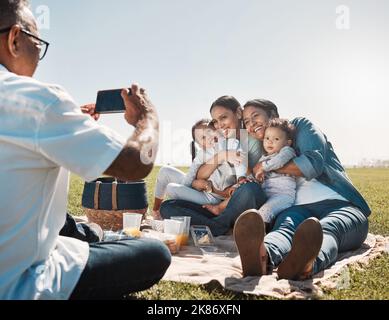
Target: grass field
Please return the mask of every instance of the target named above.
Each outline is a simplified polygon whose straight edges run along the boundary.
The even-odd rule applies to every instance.
[[[373,213],[370,219],[370,233],[379,234],[389,237],[389,169],[350,169],[348,172],[350,177],[356,186],[365,197],[371,206]],[[324,299],[389,299],[389,255],[386,254],[372,262],[367,269],[362,271],[354,269],[350,269],[350,287],[346,289],[329,291],[325,293]],[[173,299],[198,300],[210,299],[211,300],[223,299],[227,300],[242,299],[259,299],[251,296],[237,294],[218,288],[214,288],[169,282],[161,282],[149,290],[136,295],[132,298],[141,299],[169,300]],[[83,187],[83,183],[80,178],[72,175],[69,197],[69,212],[75,215],[82,215],[81,202],[81,196]],[[152,193],[155,181],[159,168],[155,168],[147,179],[149,205],[153,205]]]

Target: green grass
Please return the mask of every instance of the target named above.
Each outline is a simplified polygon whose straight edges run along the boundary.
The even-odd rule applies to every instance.
[[[373,213],[370,218],[370,233],[379,234],[389,237],[389,169],[349,169],[348,173],[353,182],[368,202],[372,209]],[[350,287],[342,290],[331,290],[325,292],[324,299],[389,299],[389,255],[385,255],[373,261],[367,268],[362,271],[354,268],[350,268]],[[151,289],[133,296],[131,298],[142,299],[169,300],[179,299],[188,300],[216,300],[253,299],[264,299],[256,297],[238,294],[222,289],[221,286],[210,285],[206,286],[200,286],[181,283],[166,282],[162,281]],[[72,176],[69,197],[69,204],[68,211],[75,215],[82,215],[81,200],[83,185],[83,181],[76,176]],[[150,207],[153,205],[153,191],[156,178],[159,168],[155,168],[146,180],[148,188],[148,196]]]

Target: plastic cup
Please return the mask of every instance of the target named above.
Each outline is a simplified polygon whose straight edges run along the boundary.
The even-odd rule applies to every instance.
[[[123,216],[123,230],[126,235],[133,237],[140,237],[141,233],[140,229],[143,217],[143,215],[142,214],[134,213],[124,213]]]
[[[171,253],[172,254],[176,254],[178,253],[178,249],[175,235],[161,233],[153,230],[145,230],[143,234],[144,238],[156,239],[162,241],[168,248]]]
[[[181,221],[169,219],[165,219],[164,222],[164,230],[165,234],[168,234],[176,236],[176,243],[179,250],[180,247],[180,242],[183,231],[185,226],[184,221]]]
[[[183,233],[177,236],[177,241],[180,247],[181,246],[187,246],[189,241],[190,229],[191,221],[191,217],[185,216],[176,216],[178,217],[173,217],[171,218],[172,220],[181,221],[184,223]]]

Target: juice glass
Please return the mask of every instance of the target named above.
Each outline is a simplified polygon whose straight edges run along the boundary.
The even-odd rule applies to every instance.
[[[143,216],[142,214],[134,213],[124,213],[123,216],[123,230],[125,234],[132,237],[139,238],[141,235],[140,227],[142,222]]]
[[[172,220],[181,221],[184,223],[184,227],[182,233],[177,236],[177,241],[180,247],[181,246],[187,246],[189,241],[190,228],[191,222],[191,217],[185,216],[176,216],[178,217],[173,217],[171,218]]]

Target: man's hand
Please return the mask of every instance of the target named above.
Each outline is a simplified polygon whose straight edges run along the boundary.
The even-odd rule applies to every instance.
[[[87,104],[89,105],[85,105],[81,106],[81,110],[84,114],[88,114],[96,121],[98,121],[100,117],[100,114],[96,113],[95,110],[96,105],[94,104]]]
[[[151,117],[156,116],[156,112],[152,104],[147,97],[145,89],[141,88],[135,83],[131,88],[131,93],[130,97],[128,89],[123,89],[121,94],[126,107],[125,118],[128,123],[133,126],[137,127],[139,123],[147,117]]]
[[[128,90],[122,89],[122,97],[126,107],[125,118],[127,122],[135,127],[135,131],[129,139],[121,152],[117,158],[108,169],[105,174],[127,181],[136,181],[145,178],[151,172],[157,155],[159,138],[159,124],[157,112],[147,96],[144,89],[140,89],[138,85],[132,85],[131,90],[132,95],[128,97]]]

